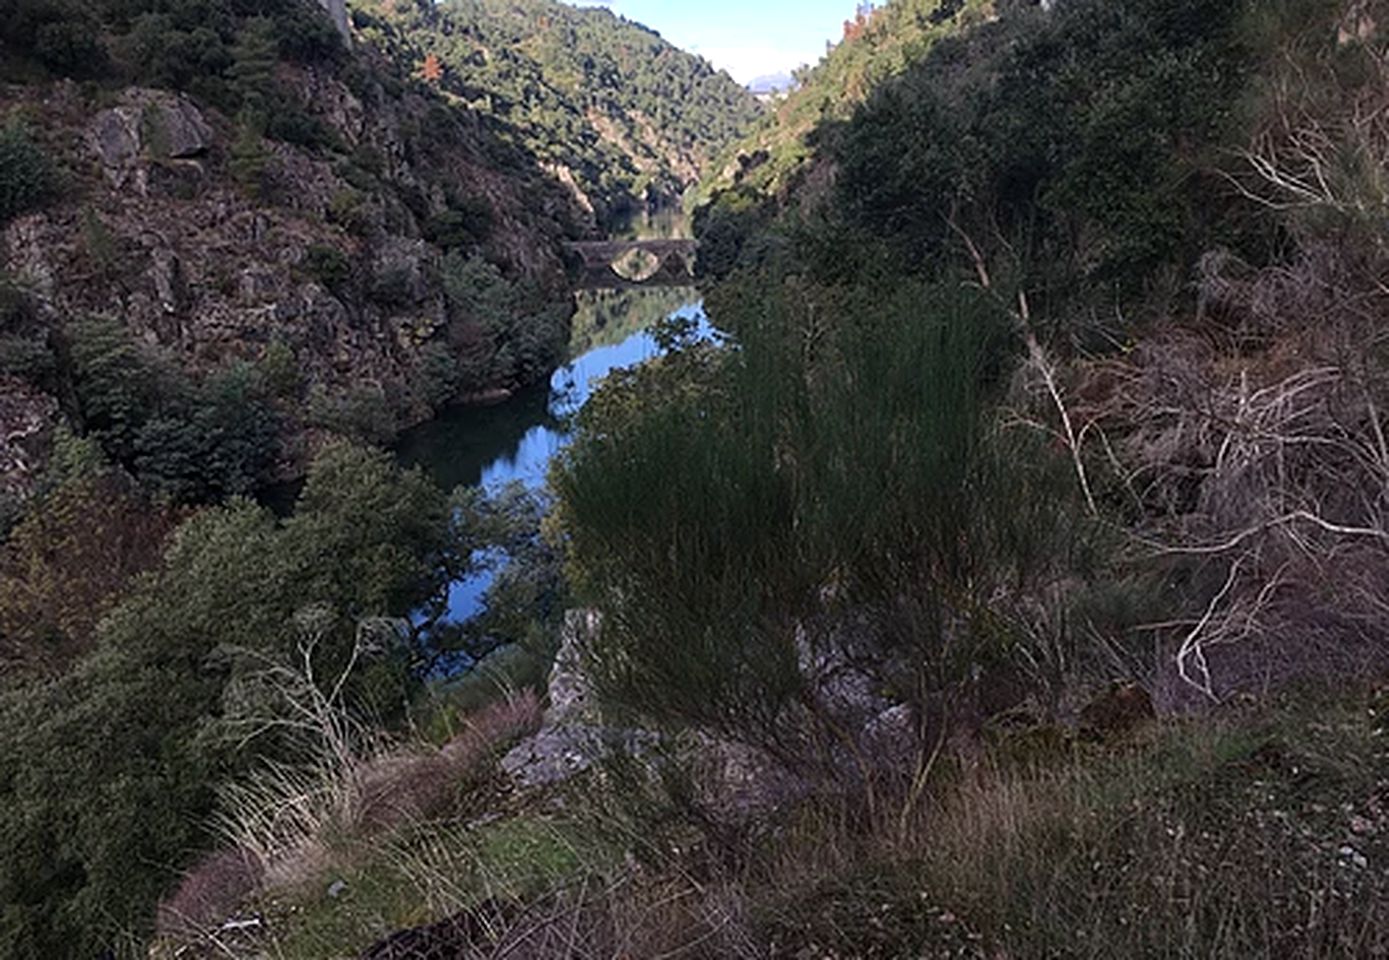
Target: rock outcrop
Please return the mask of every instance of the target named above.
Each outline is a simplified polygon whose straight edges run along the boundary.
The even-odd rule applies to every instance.
[[[148,196],[150,161],[193,161],[206,156],[213,148],[215,134],[197,106],[186,97],[168,92],[133,88],[122,93],[121,105],[99,112],[88,125],[87,139],[107,181],[114,190],[130,190],[140,196]]]
[[[506,754],[500,765],[515,787],[524,791],[557,787],[596,768],[615,753],[656,765],[673,761],[686,767],[695,789],[693,797],[711,823],[749,823],[814,788],[816,779],[825,776],[853,779],[867,775],[866,763],[881,771],[909,763],[921,737],[915,709],[882,695],[870,666],[875,661],[870,643],[839,638],[836,644],[813,644],[804,629],[798,631],[799,665],[820,723],[827,721],[848,740],[837,740],[828,757],[810,745],[812,717],[799,713],[804,705],[788,708],[786,745],[793,751],[800,736],[807,743],[806,762],[794,768],[759,745],[700,734],[665,739],[651,731],[614,728],[603,720],[584,666],[584,651],[600,639],[601,615],[592,609],[568,611],[560,646],[549,680],[548,705],[540,731]]]
[[[601,628],[601,619],[595,610],[572,610],[567,613],[560,646],[548,683],[548,707],[540,730],[507,753],[501,760],[502,769],[518,788],[527,789],[551,786],[565,782],[589,770],[613,751],[639,752],[655,739],[650,733],[616,730],[604,725],[593,696],[592,686],[583,669],[583,650]]]
[[[68,174],[61,199],[0,227],[0,270],[29,292],[52,327],[86,316],[110,316],[196,377],[239,361],[257,362],[274,350],[291,355],[304,408],[289,410],[283,474],[295,473],[311,453],[312,432],[305,423],[309,397],[373,392],[399,428],[431,416],[439,395],[429,385],[442,353],[463,364],[464,351],[477,348],[465,330],[446,332],[448,308],[439,278],[446,249],[426,240],[430,220],[462,202],[481,212],[489,227],[464,251],[496,263],[507,277],[557,301],[569,299],[559,243],[570,202],[539,168],[497,167],[464,111],[450,111],[425,92],[399,91],[358,77],[351,88],[335,70],[282,66],[280,84],[297,95],[334,147],[311,149],[269,139],[263,143],[264,190],[248,189],[233,160],[240,132],[232,119],[180,93],[132,87],[97,105],[77,85],[63,82],[43,87],[0,87],[0,116],[22,107]],[[511,376],[470,358],[473,379],[457,384],[462,395],[516,388]],[[24,484],[18,453],[0,461],[0,484]],[[316,266],[326,250],[346,267],[336,278]]]
[[[29,493],[47,454],[47,448],[58,419],[57,401],[14,376],[0,375],[0,497],[22,498]]]
[[[346,0],[318,0],[319,4],[323,7],[344,39],[349,42],[351,41],[351,31],[346,4]]]

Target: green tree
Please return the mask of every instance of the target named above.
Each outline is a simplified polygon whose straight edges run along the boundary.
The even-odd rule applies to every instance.
[[[237,116],[236,133],[229,152],[229,166],[233,177],[254,199],[263,200],[268,196],[271,186],[272,155],[265,142],[263,121],[250,111],[244,111]]]
[[[278,43],[275,23],[268,18],[260,17],[247,20],[237,34],[235,45],[231,49],[231,64],[227,71],[232,90],[241,109],[263,124],[268,121],[281,96],[274,72],[279,62]]]
[[[0,226],[19,214],[31,211],[53,197],[56,192],[57,182],[52,163],[46,155],[33,141],[24,125],[12,118],[0,127]]]
[[[93,651],[60,679],[0,691],[0,886],[0,954],[18,957],[89,957],[149,931],[156,900],[212,839],[207,832],[218,781],[277,749],[273,738],[241,744],[235,723],[260,656],[283,659],[295,649],[295,613],[311,604],[329,612],[327,640],[320,648],[325,674],[358,644],[358,623],[373,616],[403,617],[439,594],[455,555],[453,522],[446,498],[417,474],[400,472],[386,455],[335,444],[316,460],[294,516],[281,526],[269,512],[242,499],[199,513],[180,527],[161,566],[100,622]],[[353,689],[352,703],[378,713],[399,703],[413,656],[402,650],[368,650],[367,678]]]

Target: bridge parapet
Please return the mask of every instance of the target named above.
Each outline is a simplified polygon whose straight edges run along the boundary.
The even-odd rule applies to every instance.
[[[670,282],[674,273],[688,278],[692,276],[699,245],[696,239],[658,239],[631,241],[582,241],[565,243],[566,248],[580,258],[590,280],[617,279],[625,283]],[[617,273],[617,264],[634,252],[643,252],[655,258],[657,266],[648,279],[632,280]]]

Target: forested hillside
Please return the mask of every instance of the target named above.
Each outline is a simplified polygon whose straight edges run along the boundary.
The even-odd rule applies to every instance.
[[[749,130],[760,111],[752,95],[702,59],[675,48],[651,30],[599,8],[584,8],[549,0],[418,0],[359,4],[354,11],[364,36],[391,39],[408,49],[423,75],[482,114],[518,130],[521,142],[572,189],[577,200],[601,227],[649,205],[673,205],[707,173],[711,160]]]
[[[812,142],[825,124],[848,119],[874,89],[920,59],[935,42],[992,18],[996,7],[992,0],[897,0],[886,4],[860,3],[854,17],[844,21],[842,34],[819,63],[796,70],[793,87],[760,122],[754,131],[719,158],[717,169],[701,184],[701,196],[706,200],[710,192],[744,182],[771,191],[787,189],[813,153]]]
[[[154,926],[156,901],[214,838],[219,787],[233,769],[294,752],[286,736],[248,736],[233,717],[285,717],[265,671],[309,639],[322,667],[351,653],[366,620],[419,614],[467,554],[444,493],[355,444],[379,444],[448,403],[545,379],[565,348],[572,305],[559,241],[583,229],[564,190],[525,149],[412,74],[416,65],[357,38],[352,45],[312,0],[69,3],[64,0],[5,0],[0,6],[0,464],[4,480],[0,575],[0,956],[88,958],[138,952]],[[353,703],[397,715],[419,652],[394,620],[382,620],[368,674],[353,682]],[[293,535],[268,511],[242,498],[312,468]]]
[[[158,3],[63,6],[64,0],[0,0],[34,29],[8,42],[0,146],[5,454],[16,482],[0,568],[0,955],[65,958],[796,958],[1369,960],[1389,953],[1389,578],[1389,0],[893,0],[846,23],[844,38],[720,170],[705,163],[747,117],[720,79],[606,13],[517,2],[360,6],[354,53],[290,0],[207,0],[185,21]],[[440,489],[361,443],[390,434],[380,396],[505,388],[544,371],[566,320],[548,311],[560,237],[681,186],[680,153],[709,173],[696,223],[705,307],[717,334],[679,313],[652,331],[659,355],[608,377],[578,414],[543,495]],[[304,423],[307,483],[283,517],[238,495],[265,473],[282,420]],[[448,586],[500,549],[512,556],[477,623],[447,624]],[[705,91],[663,113],[610,82],[643,49],[652,70],[632,90]],[[580,338],[599,343],[622,328],[630,301],[602,298],[578,316]],[[145,29],[192,71],[156,77],[130,49]],[[281,31],[302,14],[324,47],[300,52]]]
[[[564,349],[570,305],[560,240],[582,229],[564,190],[527,151],[411,73],[416,65],[360,41],[353,49],[313,1],[99,4],[9,0],[0,86],[0,287],[4,289],[7,494],[21,497],[34,486],[60,422],[99,441],[105,453],[156,492],[200,503],[300,474],[327,433],[378,443],[455,400],[502,394],[547,376]]]

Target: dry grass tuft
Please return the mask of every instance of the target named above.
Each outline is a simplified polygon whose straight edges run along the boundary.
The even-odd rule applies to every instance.
[[[188,871],[174,893],[163,901],[158,908],[156,928],[160,937],[195,938],[213,929],[233,913],[255,892],[262,880],[262,874],[257,864],[243,850],[231,849],[209,855]]]

